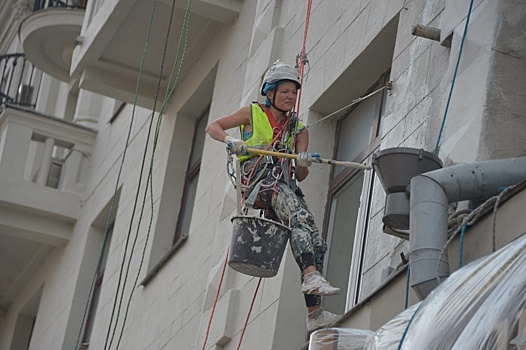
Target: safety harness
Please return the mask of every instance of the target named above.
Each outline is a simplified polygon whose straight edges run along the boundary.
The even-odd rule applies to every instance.
[[[302,191],[297,187],[294,175],[294,168],[291,163],[290,159],[268,156],[241,156],[241,191],[247,196],[244,203],[245,207],[265,210],[265,215],[270,218],[275,218],[271,205],[272,197],[276,192],[277,181],[281,181],[285,183],[300,196]],[[303,128],[303,124],[299,123],[296,115],[288,116],[284,113],[281,123],[277,123],[269,109],[265,106],[254,102],[252,106],[252,122],[253,128],[252,135],[244,141],[250,147],[270,149],[277,152],[292,153],[293,136],[297,133],[298,127]],[[242,136],[245,130],[240,127]]]

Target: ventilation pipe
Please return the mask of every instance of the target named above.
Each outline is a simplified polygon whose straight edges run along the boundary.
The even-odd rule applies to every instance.
[[[460,201],[471,200],[484,200],[498,194],[500,188],[515,185],[526,178],[526,157],[522,157],[457,165],[432,171],[413,177],[410,184],[410,245],[411,251],[409,260],[411,285],[418,297],[422,300],[438,285],[437,279],[437,264],[440,253],[447,241],[448,223],[448,204]],[[443,278],[449,276],[449,267],[447,254],[443,254],[439,267],[439,276]]]
[[[409,197],[407,192],[411,178],[417,175],[441,168],[443,165],[441,160],[433,154],[422,149],[409,148],[405,147],[398,147],[385,149],[374,154],[372,162],[375,171],[386,193],[386,200],[382,220],[386,229],[384,232],[406,239],[410,239],[407,234],[402,234],[401,230],[408,230],[410,209]],[[394,229],[392,234],[389,229]]]

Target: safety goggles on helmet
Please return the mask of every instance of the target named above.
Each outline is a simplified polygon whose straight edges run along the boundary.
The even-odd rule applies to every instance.
[[[277,61],[275,64],[268,69],[264,76],[263,81],[261,88],[261,95],[266,97],[266,92],[268,91],[267,86],[284,80],[289,81],[296,83],[298,89],[301,87],[300,82],[300,78],[298,73],[295,68],[285,63]]]

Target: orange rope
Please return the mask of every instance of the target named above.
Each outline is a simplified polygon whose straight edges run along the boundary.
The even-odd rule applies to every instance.
[[[222,272],[219,283],[214,302],[210,316],[206,332],[206,334],[202,350],[205,350],[210,330],[213,317],[216,307],[219,296],[227,264],[229,253],[229,249],[227,249],[225,260],[223,265]]]
[[[300,90],[298,96],[296,111],[299,118],[299,109],[301,100],[301,96],[303,88],[304,71],[306,52],[306,42],[309,24],[312,4],[312,0],[308,0],[305,24],[304,30],[303,39],[302,49],[300,55],[300,59],[298,72],[300,76],[300,84],[302,88]]]
[[[312,0],[308,0],[306,16],[303,38],[302,49],[299,58],[298,74],[300,75],[300,85],[301,87],[299,91],[295,111],[299,119],[299,112],[300,108],[301,98],[303,87],[304,75],[304,71],[306,52],[306,41],[310,19],[311,10],[312,4]],[[296,139],[296,135],[294,135],[292,142],[292,150],[295,151]]]
[[[308,30],[309,23],[312,4],[312,0],[308,0],[307,11],[304,32],[303,42],[298,73],[299,73],[300,77],[300,85],[303,86],[303,85],[305,58],[306,39]],[[261,282],[262,278],[260,277],[255,291],[253,297],[251,304],[240,338],[237,348],[239,350],[247,327],[254,304]],[[300,89],[298,96],[296,111],[299,117],[299,108],[301,99],[301,95],[302,89]],[[262,157],[261,155],[250,173],[248,181],[250,181],[255,168],[257,164]],[[279,137],[279,133],[274,139],[272,143]],[[295,136],[293,142],[295,144]],[[286,127],[285,125],[281,131]],[[244,196],[243,201],[246,200]],[[269,145],[267,149],[271,146]]]
[[[308,0],[307,11],[304,31],[303,42],[298,72],[300,76],[300,85],[303,86],[306,41],[312,5],[312,0]],[[205,350],[213,317],[220,292],[228,258],[228,250],[227,253],[224,265],[214,303],[207,328],[206,335],[202,350]],[[237,350],[239,350],[241,345],[242,340],[247,327],[248,323],[259,288],[262,278],[260,278],[253,297],[252,301],[238,345]],[[296,111],[299,117],[299,109],[301,98],[302,89],[300,89],[298,97]],[[262,156],[260,156],[249,175],[248,181],[250,181],[256,167]],[[275,141],[279,136],[279,134],[272,140]],[[244,202],[246,194],[245,193],[242,201]],[[294,139],[293,143],[295,143]]]
[[[226,255],[221,275],[212,310],[210,316],[203,345],[202,350],[205,350],[211,327],[212,320],[214,315],[222,284],[227,264],[229,254],[229,250],[228,248]],[[246,329],[248,322],[259,287],[261,281],[260,277],[253,299],[245,325],[243,329],[241,337],[239,342],[238,349],[241,344],[242,339]],[[260,155],[251,172],[249,175],[247,182],[250,183],[251,178],[258,163],[263,156]],[[275,136],[273,141],[267,148],[267,149],[278,139],[282,132],[286,127],[289,121],[289,119],[286,124],[279,133]],[[244,194],[243,201],[245,200],[246,194]],[[240,176],[240,174],[237,175]]]
[[[268,150],[277,140],[281,135],[283,131],[287,128],[290,121],[289,117],[286,122],[283,126],[281,130],[274,137],[272,141],[264,150]],[[263,155],[259,155],[259,156],[251,171],[247,180],[247,184],[245,185],[249,186],[253,175],[258,164],[263,157]],[[242,203],[244,203],[246,198],[247,193],[245,193],[242,199]],[[238,174],[239,177],[242,174]]]
[[[246,319],[245,322],[240,338],[237,348],[237,350],[239,350],[241,346],[242,341],[247,327],[254,304],[262,279],[260,276],[254,295],[253,296],[253,297],[249,311]]]

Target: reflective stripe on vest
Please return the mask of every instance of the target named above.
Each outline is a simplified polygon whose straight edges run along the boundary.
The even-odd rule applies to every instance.
[[[273,139],[273,130],[267,115],[260,105],[256,103],[251,103],[252,130],[252,134],[250,138],[244,140],[247,146],[251,148],[266,149]],[[252,155],[238,156],[239,161],[242,162],[255,156],[254,154]],[[289,134],[286,143],[289,148],[291,147],[291,138]],[[305,126],[300,122],[298,126],[298,131],[301,131]],[[240,125],[240,130],[242,136],[244,133],[244,126]]]

